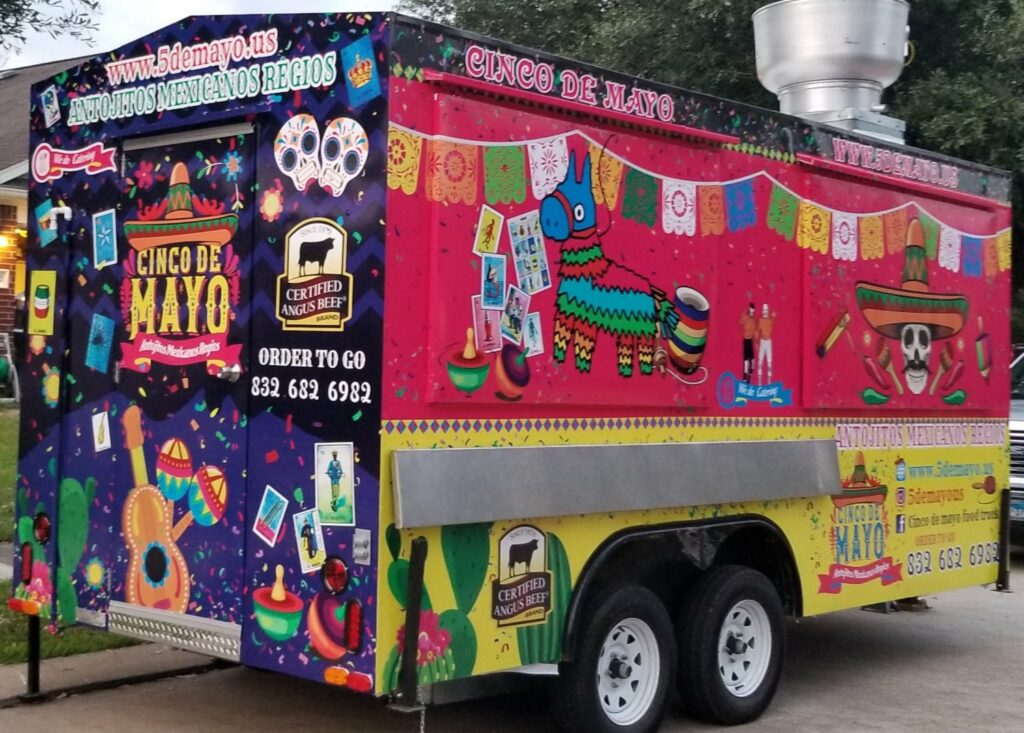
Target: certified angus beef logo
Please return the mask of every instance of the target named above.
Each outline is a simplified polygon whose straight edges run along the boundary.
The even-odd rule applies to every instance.
[[[551,607],[551,574],[546,570],[547,555],[546,538],[543,532],[532,526],[522,525],[510,529],[501,539],[499,545],[499,578],[493,582],[492,594],[492,616],[500,627],[544,622]]]
[[[302,222],[289,232],[285,241],[285,273],[278,278],[276,313],[285,330],[328,331],[342,331],[352,312],[352,276],[346,271],[347,251],[347,232],[330,219],[314,218]]]

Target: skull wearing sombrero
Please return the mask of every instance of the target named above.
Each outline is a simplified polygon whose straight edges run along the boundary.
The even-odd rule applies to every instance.
[[[172,169],[166,201],[161,207],[165,212],[161,219],[127,221],[124,226],[125,235],[130,245],[136,250],[143,250],[158,246],[177,243],[226,244],[233,236],[237,228],[238,220],[235,212],[196,216],[193,210],[193,194],[187,167],[183,162],[177,162]]]
[[[962,329],[968,312],[968,302],[963,295],[930,292],[928,284],[927,261],[922,228],[919,221],[915,219],[909,223],[901,288],[862,282],[857,283],[856,296],[858,305],[869,325],[886,338],[899,340],[904,360],[904,372],[908,388],[912,394],[921,394],[927,385],[932,341],[951,337]]]

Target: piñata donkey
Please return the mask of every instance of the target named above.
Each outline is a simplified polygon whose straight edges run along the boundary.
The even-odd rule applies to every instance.
[[[670,333],[678,319],[672,303],[645,277],[605,256],[597,227],[596,204],[591,182],[591,162],[589,153],[584,156],[582,173],[577,177],[576,153],[571,152],[566,178],[542,202],[540,213],[542,230],[547,237],[561,243],[561,253],[553,339],[555,360],[562,363],[571,344],[574,351],[576,367],[580,372],[589,372],[599,330],[616,337],[619,375],[630,377],[637,363],[642,374],[652,374],[658,333]]]

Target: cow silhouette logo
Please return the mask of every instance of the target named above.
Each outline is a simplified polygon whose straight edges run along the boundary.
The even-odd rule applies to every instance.
[[[492,584],[492,616],[500,627],[544,622],[551,608],[551,575],[547,567],[547,537],[542,531],[532,525],[519,525],[511,529],[503,535],[499,543],[499,558],[498,577]]]
[[[335,222],[324,218],[313,218],[301,222],[288,233],[285,239],[285,257],[284,272],[278,278],[276,313],[285,330],[320,331],[342,331],[351,317],[353,293],[353,277],[347,270],[347,232]]]
[[[306,264],[318,266],[318,274],[323,274],[325,264],[327,257],[336,246],[335,240],[330,237],[319,240],[308,240],[300,243],[299,250],[299,264],[300,276],[306,275]]]

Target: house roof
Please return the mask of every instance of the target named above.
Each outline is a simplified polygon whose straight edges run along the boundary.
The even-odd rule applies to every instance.
[[[30,89],[31,85],[76,65],[88,57],[77,57],[41,64],[0,71],[0,172],[29,158]]]

